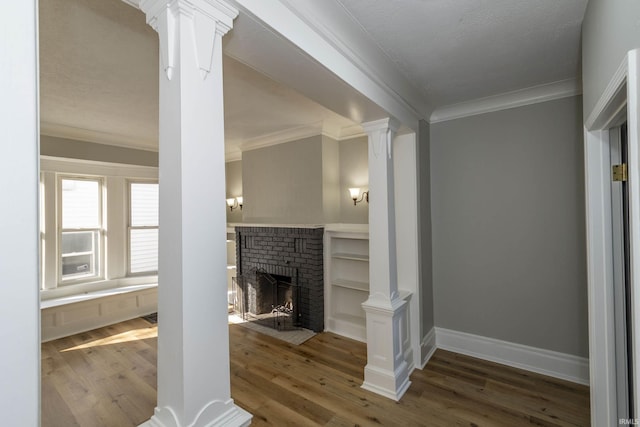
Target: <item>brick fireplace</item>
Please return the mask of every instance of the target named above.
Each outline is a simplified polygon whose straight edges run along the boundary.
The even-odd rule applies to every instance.
[[[246,275],[260,271],[282,278],[295,286],[298,290],[296,312],[300,326],[319,333],[324,329],[323,235],[325,230],[321,227],[290,227],[244,226],[235,228],[236,241],[237,275]],[[253,299],[264,291],[256,288],[249,290],[248,297],[253,298],[247,301],[248,307],[259,307],[262,303]]]

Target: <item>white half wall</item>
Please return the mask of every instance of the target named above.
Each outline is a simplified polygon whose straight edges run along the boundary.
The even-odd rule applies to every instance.
[[[48,341],[109,325],[157,312],[157,284],[151,285],[138,285],[89,293],[82,295],[66,297],[42,302],[41,314],[42,342]]]

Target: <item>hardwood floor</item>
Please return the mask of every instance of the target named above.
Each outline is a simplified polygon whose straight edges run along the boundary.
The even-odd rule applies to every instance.
[[[415,370],[411,377],[412,385],[400,402],[394,402],[362,389],[363,369],[366,362],[366,348],[364,344],[329,333],[320,334],[300,346],[291,345],[234,324],[230,328],[231,390],[234,401],[254,415],[252,426],[525,426],[589,426],[589,391],[587,387],[445,351],[438,350],[423,371]],[[136,426],[151,417],[156,401],[156,328],[141,318],[42,344],[42,427],[93,426]]]

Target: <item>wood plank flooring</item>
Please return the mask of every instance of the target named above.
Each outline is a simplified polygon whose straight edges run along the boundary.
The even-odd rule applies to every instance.
[[[366,345],[331,333],[322,333],[299,346],[292,345],[233,324],[230,329],[231,387],[234,402],[254,415],[252,426],[562,426],[589,426],[589,391],[586,387],[438,349],[424,370],[415,370],[411,377],[412,385],[400,402],[394,402],[362,389],[363,369],[366,363]],[[156,401],[156,328],[141,318],[42,344],[42,427],[97,426],[136,426],[151,417]]]

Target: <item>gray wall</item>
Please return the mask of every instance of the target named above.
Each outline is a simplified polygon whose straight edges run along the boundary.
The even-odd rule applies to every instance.
[[[368,189],[368,137],[361,137],[340,141],[339,146],[340,170],[340,185],[339,189],[340,207],[340,215],[339,222],[346,223],[357,223],[364,224],[368,223],[368,205],[365,201],[354,206],[352,200],[349,195],[348,188],[359,187],[363,191]]]
[[[420,300],[421,324],[422,330],[419,336],[423,337],[430,332],[435,325],[434,317],[432,245],[431,165],[430,154],[431,150],[430,131],[430,125],[422,119],[419,123],[416,148],[417,152],[416,158],[417,164],[418,181],[417,185],[418,193],[419,243],[419,260]]]
[[[151,151],[126,148],[108,145],[41,135],[40,142],[40,155],[106,162],[136,165],[158,167],[158,153]]]
[[[323,200],[324,222],[329,223],[337,222],[340,215],[340,167],[339,144],[336,140],[322,135],[322,182]]]
[[[240,196],[243,196],[242,169],[242,161],[232,161],[225,164],[226,194],[226,198],[232,198]],[[243,216],[242,217],[243,211],[239,209],[234,209],[232,212],[227,206],[227,222],[234,223],[242,222]]]
[[[327,222],[334,222],[339,209],[338,190],[338,181],[333,177],[337,172],[337,142],[321,135],[300,140],[249,151],[243,153],[242,175],[244,204],[243,217],[245,223],[296,224],[321,224]]]
[[[573,97],[434,124],[431,128],[431,156],[434,290],[436,326],[580,356],[588,355],[587,306],[581,97]]]
[[[640,2],[636,0],[589,0],[582,28],[582,50],[583,62],[582,66],[583,82],[584,112],[585,118],[590,114],[599,98],[618,67],[627,51],[640,47]]]

